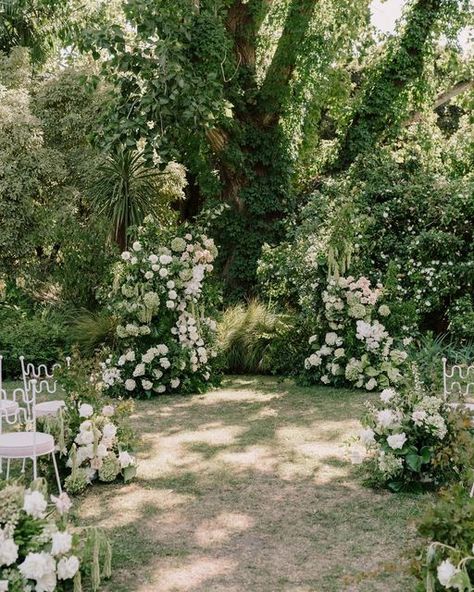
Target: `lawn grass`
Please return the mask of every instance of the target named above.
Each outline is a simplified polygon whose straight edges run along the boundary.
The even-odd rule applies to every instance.
[[[301,388],[288,381],[262,377],[228,377],[222,387],[206,395],[165,397],[138,402],[131,422],[142,437],[137,480],[127,485],[96,485],[79,499],[79,513],[84,523],[102,525],[112,538],[114,550],[114,579],[105,586],[107,592],[405,592],[415,589],[407,567],[408,550],[415,544],[414,520],[430,500],[429,495],[394,495],[365,488],[347,458],[344,442],[359,429],[358,423],[366,393],[328,388]]]

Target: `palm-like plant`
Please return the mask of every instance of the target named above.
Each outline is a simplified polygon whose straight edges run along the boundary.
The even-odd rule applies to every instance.
[[[112,233],[114,239],[123,251],[127,246],[128,230],[131,226],[138,226],[147,214],[157,214],[160,201],[160,187],[158,181],[159,177],[165,174],[155,169],[145,168],[141,152],[121,146],[114,149],[99,167],[97,178],[91,188],[91,197],[94,208],[110,220],[113,228]]]

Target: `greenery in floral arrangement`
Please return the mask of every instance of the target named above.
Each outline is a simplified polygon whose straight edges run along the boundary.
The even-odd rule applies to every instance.
[[[117,265],[115,281],[109,296],[111,312],[118,318],[116,333],[118,340],[116,351],[112,351],[102,365],[102,387],[106,393],[115,396],[149,397],[166,392],[199,392],[205,390],[215,379],[213,360],[217,355],[215,343],[216,322],[208,315],[216,298],[215,289],[208,279],[217,251],[213,240],[185,225],[177,229],[160,229],[153,217],[147,217],[138,231],[138,237],[130,250],[122,253],[121,262]]]
[[[408,354],[401,349],[396,347],[395,340],[386,329],[385,323],[391,312],[390,307],[383,302],[383,288],[379,283],[374,288],[366,277],[355,278],[349,277],[331,277],[322,295],[321,311],[316,314],[315,325],[319,330],[308,339],[313,351],[305,360],[305,377],[309,382],[320,381],[326,384],[340,385],[348,382],[358,388],[364,388],[370,391],[398,384],[402,381],[402,369]]]
[[[97,529],[79,529],[72,526],[68,518],[72,503],[66,493],[48,497],[44,482],[40,480],[32,483],[29,489],[13,483],[6,484],[0,491],[2,502],[0,506],[0,590],[11,592],[23,592],[34,589],[38,592],[82,591],[82,579],[84,575],[89,580],[93,591],[99,590],[102,575],[107,578],[111,576],[111,547],[103,533]]]
[[[113,481],[120,477],[126,482],[133,478],[136,472],[136,460],[130,453],[134,442],[134,434],[128,423],[128,419],[133,409],[133,404],[130,400],[114,402],[113,406],[97,388],[95,370],[98,362],[93,360],[82,362],[74,356],[70,369],[65,369],[59,373],[58,379],[65,392],[65,407],[57,417],[38,418],[38,424],[45,432],[54,434],[60,452],[59,459],[60,471],[65,479],[65,488],[72,494],[81,493],[89,485],[95,481],[108,482]]]
[[[457,590],[461,592],[467,592],[472,591],[474,584],[474,498],[470,497],[467,490],[461,485],[457,485],[443,492],[440,498],[426,513],[418,527],[419,533],[427,541],[419,551],[413,563],[413,570],[419,581],[417,592],[442,592],[446,590]]]
[[[406,488],[424,486],[439,486],[445,483],[463,478],[467,467],[471,467],[474,459],[474,441],[471,431],[471,417],[460,408],[454,409],[439,395],[435,395],[428,391],[419,380],[416,368],[413,368],[413,376],[409,383],[398,390],[391,388],[383,389],[377,402],[366,402],[367,412],[362,419],[363,429],[359,436],[359,442],[365,446],[367,455],[363,462],[369,483],[396,491]]]

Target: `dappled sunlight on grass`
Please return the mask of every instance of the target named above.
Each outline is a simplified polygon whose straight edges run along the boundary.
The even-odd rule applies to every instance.
[[[139,462],[137,480],[125,486],[94,487],[82,503],[81,514],[88,523],[103,524],[114,541],[117,576],[107,587],[108,592],[140,591],[145,592],[364,592],[406,592],[411,589],[410,577],[403,572],[387,575],[388,564],[401,566],[400,550],[414,539],[414,529],[407,525],[423,504],[423,498],[374,492],[361,486],[347,457],[346,440],[358,430],[365,395],[358,392],[327,389],[294,387],[290,381],[279,382],[269,377],[237,377],[205,396],[169,397],[138,403],[132,422],[143,437],[138,454]]]

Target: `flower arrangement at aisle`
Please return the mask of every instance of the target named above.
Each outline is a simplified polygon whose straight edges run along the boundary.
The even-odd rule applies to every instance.
[[[349,276],[330,279],[322,295],[323,311],[318,317],[317,322],[319,329],[318,334],[313,335],[308,339],[313,351],[305,360],[306,377],[311,381],[319,381],[337,386],[348,383],[358,388],[364,388],[370,391],[399,384],[402,380],[402,369],[408,354],[400,348],[395,347],[395,340],[389,333],[384,323],[391,313],[389,306],[382,302],[383,288],[380,284],[372,288],[370,281],[364,277],[357,279]]]
[[[134,434],[128,424],[128,419],[133,409],[133,401],[118,401],[113,404],[103,397],[96,381],[96,361],[83,362],[76,355],[72,361],[71,368],[60,373],[58,378],[65,393],[65,406],[56,417],[38,418],[38,424],[43,431],[53,434],[59,451],[59,468],[66,490],[72,494],[79,494],[95,481],[110,482],[120,478],[126,483],[136,475],[136,461],[130,452],[134,442]]]
[[[109,296],[111,300],[110,309],[119,320],[116,332],[119,343],[118,352],[112,352],[102,365],[102,384],[105,391],[114,396],[149,397],[167,392],[199,392],[205,390],[213,377],[212,361],[217,355],[215,344],[216,322],[205,314],[213,295],[213,287],[205,280],[213,269],[213,261],[218,253],[213,240],[184,226],[177,229],[160,229],[152,217],[147,216],[130,251],[123,252],[116,271],[114,286]]]
[[[65,480],[65,488],[71,493],[76,494],[81,492],[95,480],[103,482],[111,482],[120,477],[126,482],[132,479],[136,473],[136,460],[123,446],[119,438],[118,426],[111,420],[116,411],[113,405],[104,405],[100,412],[96,412],[91,404],[83,403],[78,406],[78,415],[81,420],[74,441],[69,450],[66,466],[71,469],[71,473]]]
[[[443,592],[447,590],[457,590],[461,592],[471,592],[474,587],[474,498],[470,497],[466,488],[458,484],[442,493],[440,498],[424,515],[418,527],[419,534],[427,540],[420,549],[416,551],[416,557],[413,563],[413,571],[419,582],[417,592]]]
[[[72,504],[66,493],[48,498],[43,482],[37,481],[32,484],[30,489],[14,484],[8,484],[0,490],[1,501],[0,510],[0,591],[5,592],[57,592],[71,590],[82,592],[82,576],[86,574],[91,576],[91,586],[93,590],[99,590],[101,577],[111,577],[111,547],[104,534],[97,529],[79,529],[72,527],[68,519],[68,513]],[[100,557],[103,552],[102,570]]]
[[[367,411],[362,420],[364,429],[360,432],[358,440],[366,449],[367,455],[363,462],[367,471],[369,481],[374,485],[387,487],[393,491],[398,491],[404,488],[423,485],[438,486],[453,480],[459,480],[474,459],[474,440],[470,430],[472,418],[460,408],[454,409],[440,396],[428,393],[418,378],[417,368],[413,367],[411,380],[400,390],[388,388],[381,391],[378,402],[366,402]]]

